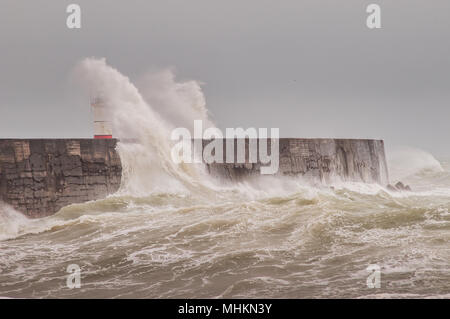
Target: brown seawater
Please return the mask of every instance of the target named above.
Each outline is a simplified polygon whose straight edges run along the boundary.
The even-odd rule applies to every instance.
[[[442,169],[422,169],[405,180],[414,183],[412,193],[392,193],[378,185],[342,183],[332,187],[310,185],[280,178],[279,185],[269,182],[271,189],[250,184],[237,184],[217,189],[201,190],[184,193],[155,193],[144,196],[117,194],[103,200],[66,207],[54,216],[38,220],[29,220],[6,207],[2,208],[0,226],[0,296],[18,298],[257,298],[353,298],[450,297],[450,161],[441,160]],[[81,268],[81,289],[69,289],[66,285],[68,264],[78,264]],[[381,267],[381,288],[369,289],[366,283],[370,263]]]

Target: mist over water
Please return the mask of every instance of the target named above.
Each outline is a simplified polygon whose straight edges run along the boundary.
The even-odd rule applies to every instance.
[[[133,138],[134,142],[119,142],[118,147],[124,170],[120,191],[105,199],[66,207],[53,216],[32,221],[5,205],[0,206],[0,297],[55,298],[132,298],[243,298],[353,298],[450,297],[450,159],[437,159],[422,150],[406,149],[388,152],[389,171],[392,183],[399,180],[412,186],[413,192],[390,192],[380,185],[336,182],[332,185],[318,185],[301,178],[259,176],[242,183],[216,180],[207,175],[202,165],[175,165],[170,158],[170,131],[177,126],[191,128],[194,119],[200,119],[212,126],[200,86],[196,81],[177,82],[172,71],[166,70],[144,76],[137,87],[126,77],[100,59],[86,59],[75,68],[75,75],[92,90],[107,97],[115,134],[121,138]],[[81,289],[66,288],[67,267],[77,263],[82,269]],[[370,289],[366,287],[367,268],[371,263],[381,266],[381,289]]]

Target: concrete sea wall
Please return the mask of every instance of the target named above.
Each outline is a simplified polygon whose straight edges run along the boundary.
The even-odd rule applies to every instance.
[[[0,139],[0,199],[30,217],[41,217],[53,214],[66,205],[84,202],[104,197],[108,194],[117,191],[120,185],[122,168],[119,156],[115,149],[117,140],[113,139],[96,140],[92,139]]]
[[[291,176],[300,176],[325,183],[337,180],[371,183],[378,183],[384,186],[389,183],[388,171],[386,162],[384,144],[383,140],[359,139],[312,139],[290,138],[279,138],[279,166],[278,175]],[[260,168],[259,157],[257,163],[248,163],[249,145],[248,138],[245,142],[246,163],[240,164],[235,163],[229,164],[215,163],[207,165],[210,174],[236,180],[244,178],[250,175],[260,175]],[[234,146],[236,155],[237,144],[235,141]],[[224,141],[224,162],[226,150]],[[270,151],[270,142],[266,148]]]
[[[122,171],[120,158],[116,150],[117,139],[0,139],[0,199],[30,217],[41,217],[54,214],[64,206],[102,198],[117,191],[120,186]],[[336,179],[347,181],[357,181],[369,183],[378,183],[384,186],[389,183],[383,140],[349,139],[312,139],[280,138],[279,143],[279,166],[278,175],[299,176],[327,183]],[[261,164],[259,160],[255,163],[248,163],[249,139],[244,142],[247,163],[219,163],[207,164],[207,168],[212,176],[234,180],[241,180],[253,175],[260,175]],[[224,142],[224,158],[226,153],[226,143]],[[237,155],[237,143],[235,143],[235,153]],[[209,141],[202,141],[205,146]]]

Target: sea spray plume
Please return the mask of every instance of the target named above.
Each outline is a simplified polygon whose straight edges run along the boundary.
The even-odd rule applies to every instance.
[[[86,58],[76,66],[75,71],[78,77],[89,91],[90,95],[94,97],[101,96],[106,105],[113,124],[114,131],[114,135],[120,138],[132,137],[142,141],[149,138],[161,139],[165,137],[167,128],[160,117],[147,105],[137,89],[128,78],[112,67],[107,64],[105,59]],[[154,128],[150,131],[140,129],[146,125],[150,125]]]
[[[0,201],[0,240],[2,240],[16,237],[19,233],[20,234],[22,229],[26,227],[30,222],[28,218],[24,215],[16,211],[11,207],[7,205]]]
[[[174,128],[177,127],[183,127],[189,129],[193,134],[193,124],[195,120],[201,120],[204,127],[206,128],[215,126],[209,116],[209,112],[206,106],[206,101],[199,82],[192,80],[181,82],[176,81],[173,69],[166,69],[156,72],[149,72],[137,81],[137,86],[140,92],[149,105]]]
[[[201,186],[198,180],[205,176],[199,167],[183,165],[177,165],[170,160],[170,131],[175,126],[166,120],[150,105],[144,99],[136,87],[131,83],[130,79],[122,74],[117,70],[107,64],[105,59],[86,58],[76,66],[75,73],[77,77],[89,91],[91,95],[100,95],[109,111],[115,137],[122,139],[133,138],[136,143],[119,143],[118,150],[122,161],[123,171],[123,181],[120,191],[138,196],[156,192],[183,192],[189,189]],[[169,101],[177,100],[180,105],[176,106],[181,110],[183,100],[187,104],[188,108],[192,108],[193,102],[186,97],[189,85],[179,89],[178,83],[173,82],[177,89],[166,89],[167,97]],[[198,96],[198,88],[194,86],[196,99],[202,100]],[[163,101],[165,96],[161,93],[157,100]],[[180,97],[175,96],[179,91]]]
[[[390,175],[392,181],[401,180],[425,172],[443,172],[443,169],[439,161],[434,158],[432,154],[426,152],[426,151],[410,147],[398,147],[398,148],[389,150],[387,153],[387,157]]]
[[[55,219],[46,218],[36,219],[31,219],[26,216],[22,213],[17,211],[9,205],[0,201],[0,241],[16,238],[23,235],[32,233],[35,234],[43,232],[49,230],[53,227],[57,225],[63,225]],[[0,253],[0,259],[2,257]]]

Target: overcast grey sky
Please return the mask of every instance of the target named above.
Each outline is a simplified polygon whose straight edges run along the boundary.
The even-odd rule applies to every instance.
[[[91,56],[106,57],[108,63],[135,81],[147,70],[175,66],[179,79],[194,79],[205,83],[203,87],[208,107],[219,127],[279,127],[281,136],[307,137],[383,138],[390,145],[409,145],[430,151],[437,155],[450,155],[450,0],[343,0],[247,1],[222,0],[80,1],[43,1],[1,0],[0,12],[0,137],[91,137],[93,129],[90,120],[89,105],[73,92],[69,79],[70,70],[82,58]],[[82,29],[69,31],[66,26],[66,6],[71,3],[80,4],[82,11]],[[382,7],[382,30],[369,30],[366,26],[366,6],[375,2]]]

